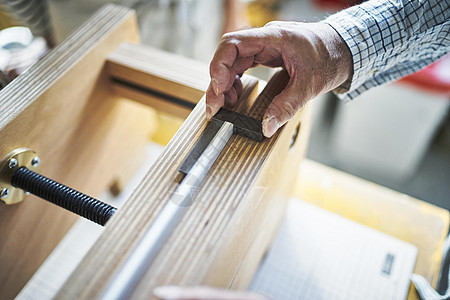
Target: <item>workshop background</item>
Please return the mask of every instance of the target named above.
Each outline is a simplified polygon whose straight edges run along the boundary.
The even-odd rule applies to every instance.
[[[314,119],[307,157],[338,169],[445,208],[450,210],[450,58],[448,54],[444,59],[427,69],[406,79],[371,90],[352,102],[344,105],[331,92],[315,99]],[[4,85],[50,48],[62,41],[94,12],[104,4],[112,2],[134,8],[138,16],[142,43],[206,62],[210,61],[222,32],[249,26],[262,26],[272,19],[306,21],[318,21],[337,10],[357,2],[350,0],[262,0],[258,1],[180,0],[118,0],[114,1],[100,0],[86,0],[14,1],[0,0],[0,28],[16,25],[29,26],[35,37],[21,30],[22,45],[12,45],[5,42],[12,35],[0,31],[0,83]],[[259,68],[251,73],[267,80],[271,71]],[[23,49],[28,49],[28,59],[24,58]]]

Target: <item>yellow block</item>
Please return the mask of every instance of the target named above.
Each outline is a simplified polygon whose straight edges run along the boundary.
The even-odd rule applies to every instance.
[[[299,181],[294,192],[294,196],[323,208],[412,244],[418,248],[418,257],[414,272],[424,276],[432,285],[436,286],[439,274],[442,254],[441,249],[449,228],[449,212],[446,210],[409,196],[386,188],[312,161],[304,159],[300,167]],[[411,290],[408,299],[419,299],[416,292]]]

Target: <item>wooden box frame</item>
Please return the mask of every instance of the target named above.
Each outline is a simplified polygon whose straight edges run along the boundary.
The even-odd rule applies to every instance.
[[[42,173],[84,192],[95,196],[121,178],[139,159],[152,127],[151,109],[142,104],[182,117],[189,116],[157,162],[131,197],[106,226],[104,233],[58,294],[57,298],[96,298],[147,229],[177,184],[175,180],[177,168],[206,125],[204,114],[204,99],[200,100],[209,81],[207,68],[204,64],[133,44],[139,42],[134,11],[108,4],[65,41],[0,92],[0,151],[5,154],[18,147],[28,147],[38,152],[42,162]],[[173,234],[143,280],[147,284],[139,285],[133,297],[151,296],[152,287],[162,284],[206,284],[236,288],[246,287],[275,232],[284,210],[285,202],[296,179],[297,168],[305,150],[309,129],[309,109],[304,109],[272,138],[259,143],[237,136],[233,137],[208,174],[194,204]],[[78,217],[39,199],[29,197],[20,204],[12,206],[0,205],[0,280],[0,299],[15,296]],[[257,80],[250,77],[244,78],[243,98],[246,102],[239,111],[261,119],[264,108],[286,83],[287,75],[279,72],[257,99]],[[185,239],[186,234],[197,237],[195,242]]]

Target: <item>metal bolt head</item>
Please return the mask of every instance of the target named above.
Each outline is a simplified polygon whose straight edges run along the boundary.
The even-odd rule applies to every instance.
[[[6,198],[9,194],[9,190],[7,188],[3,188],[0,192],[0,198],[2,199]]]
[[[40,158],[36,156],[32,159],[31,165],[32,164],[33,167],[37,167],[40,163]]]
[[[13,158],[12,158],[9,160],[8,167],[11,169],[16,167],[18,163],[17,159]]]

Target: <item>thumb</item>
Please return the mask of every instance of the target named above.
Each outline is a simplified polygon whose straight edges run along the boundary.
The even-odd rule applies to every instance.
[[[306,102],[306,101],[300,94],[301,91],[299,86],[291,79],[285,89],[278,95],[274,98],[272,102],[266,110],[262,123],[262,127],[263,133],[265,137],[269,138],[282,126],[293,117],[296,113]]]

